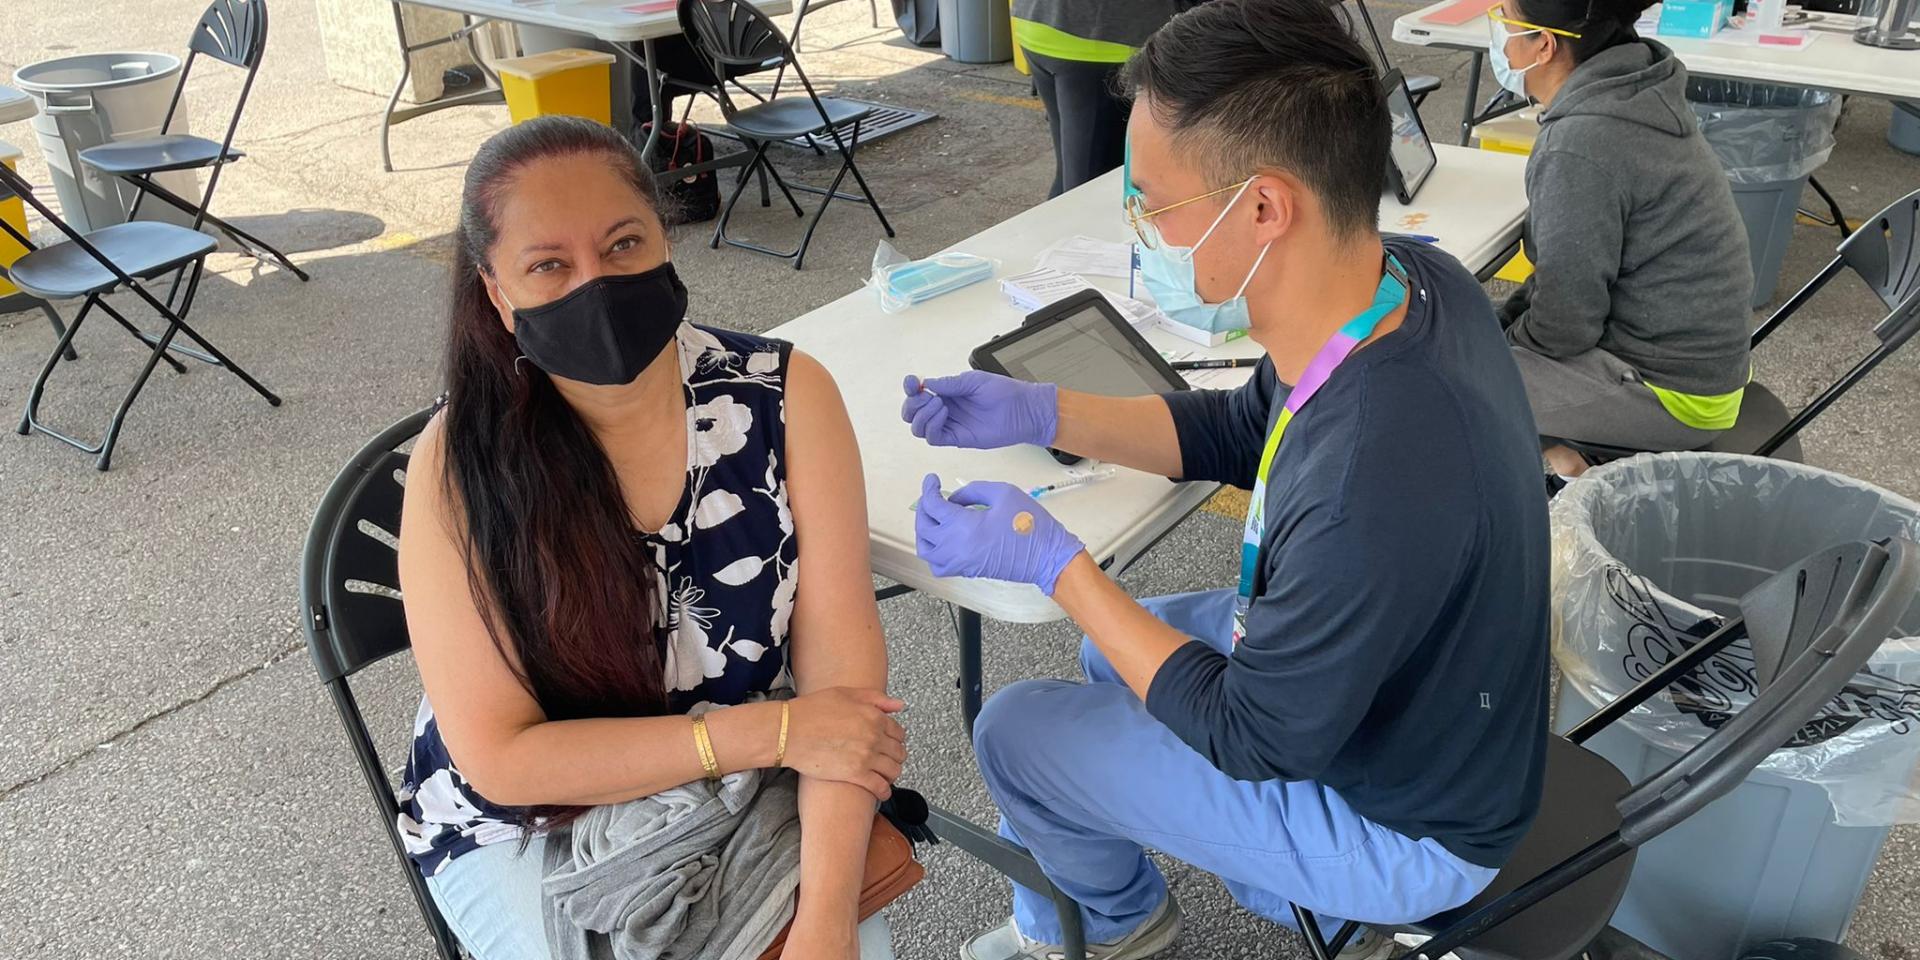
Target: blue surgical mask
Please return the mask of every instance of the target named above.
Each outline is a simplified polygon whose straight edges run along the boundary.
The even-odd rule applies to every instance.
[[[946,253],[915,261],[899,262],[875,268],[872,284],[878,289],[883,308],[890,312],[895,312],[990,277],[995,269],[994,261],[965,253]]]
[[[1540,30],[1525,30],[1508,33],[1496,23],[1489,51],[1489,59],[1497,82],[1504,88],[1524,98],[1529,96],[1525,86],[1524,75],[1541,64],[1537,62],[1522,69],[1515,69],[1506,54],[1505,43],[1507,39],[1544,32]]]
[[[1158,306],[1171,320],[1208,333],[1220,333],[1250,329],[1250,315],[1244,293],[1272,245],[1264,246],[1236,293],[1219,304],[1206,303],[1197,290],[1193,253],[1207,240],[1251,183],[1251,177],[1233,197],[1192,247],[1170,246],[1163,241],[1158,248],[1139,250],[1142,281]]]

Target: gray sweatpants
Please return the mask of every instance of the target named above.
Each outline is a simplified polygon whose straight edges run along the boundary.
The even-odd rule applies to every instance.
[[[1517,345],[1513,350],[1535,419],[1537,431],[1543,438],[1578,441],[1658,451],[1694,450],[1707,446],[1720,432],[1693,428],[1674,418],[1629,363],[1608,352],[1597,348],[1567,359],[1554,359]]]

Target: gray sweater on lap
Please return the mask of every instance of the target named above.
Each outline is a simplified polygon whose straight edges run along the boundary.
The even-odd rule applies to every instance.
[[[1700,133],[1685,96],[1687,73],[1668,48],[1644,38],[1605,50],[1577,68],[1541,117],[1541,129],[1527,167],[1527,250],[1536,272],[1501,310],[1512,343],[1550,357],[1566,358],[1600,347],[1628,362],[1651,384],[1681,393],[1718,396],[1747,383],[1752,276],[1746,234],[1720,163]]]

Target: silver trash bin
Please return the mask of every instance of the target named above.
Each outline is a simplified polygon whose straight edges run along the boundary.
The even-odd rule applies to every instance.
[[[1705,139],[1721,161],[1748,234],[1755,283],[1751,303],[1756,309],[1771,300],[1775,292],[1803,190],[1809,178],[1831,155],[1842,99],[1830,91],[1698,77],[1689,80],[1686,95]]]
[[[80,152],[103,143],[158,137],[182,67],[179,57],[157,52],[117,52],[63,57],[22,66],[14,75],[13,84],[36,99],[41,111],[32,122],[64,218],[82,233],[125,222],[138,191],[119,178],[94,171],[80,161]],[[195,172],[188,170],[158,174],[154,181],[183,198],[197,203],[201,194]],[[192,216],[152,197],[140,204],[140,219],[191,225]],[[165,134],[188,133],[185,96]]]
[[[1013,58],[1010,7],[1004,0],[938,0],[938,16],[941,49],[945,55],[956,62],[985,64],[1007,62]]]
[[[1552,507],[1553,646],[1561,677],[1553,727],[1563,732],[1712,633],[1747,591],[1815,550],[1850,540],[1920,534],[1920,504],[1841,474],[1779,460],[1706,453],[1641,455],[1596,468],[1558,494]],[[1734,960],[1757,943],[1794,936],[1842,941],[1892,824],[1920,820],[1920,605],[1916,605],[1845,690],[1724,798],[1642,847],[1612,925],[1665,955],[1688,960]],[[1637,783],[1660,770],[1750,703],[1757,689],[1752,646],[1740,636],[1729,647],[1585,743]]]

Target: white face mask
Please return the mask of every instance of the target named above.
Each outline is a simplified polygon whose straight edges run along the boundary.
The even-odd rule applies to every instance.
[[[1489,19],[1491,36],[1489,52],[1491,65],[1497,81],[1504,88],[1522,97],[1528,96],[1525,84],[1525,74],[1539,66],[1542,61],[1538,61],[1524,68],[1516,69],[1512,66],[1506,54],[1505,45],[1512,38],[1544,33],[1543,30],[1536,29],[1507,32],[1505,26]]]

